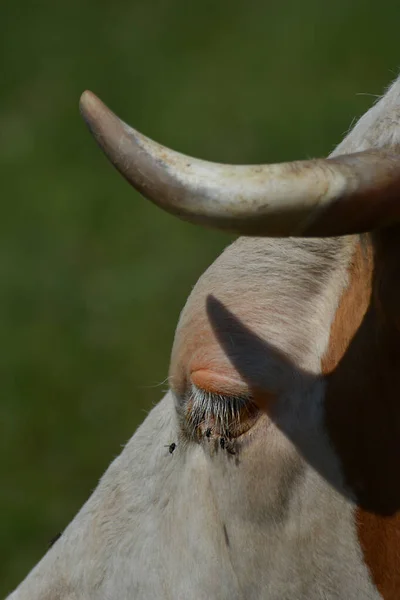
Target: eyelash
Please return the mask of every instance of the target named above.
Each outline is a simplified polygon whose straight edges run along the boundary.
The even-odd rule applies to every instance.
[[[192,385],[185,398],[185,418],[194,434],[202,425],[207,425],[213,422],[213,428],[219,431],[221,435],[229,436],[229,432],[237,427],[246,415],[250,415],[253,411],[253,403],[251,397],[245,397],[227,396],[208,392]]]

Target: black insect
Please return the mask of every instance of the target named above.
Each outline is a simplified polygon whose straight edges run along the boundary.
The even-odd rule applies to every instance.
[[[209,426],[209,429],[208,427],[205,433],[205,436],[208,438],[210,438],[212,431],[212,430]]]
[[[169,445],[164,446],[167,447],[168,447],[169,451],[170,455],[171,454],[175,451],[176,447],[176,443],[172,443]]]
[[[228,439],[228,440],[223,437],[221,437],[219,441],[221,449],[225,450],[230,454],[235,455],[236,453],[233,443]]]
[[[61,537],[62,533],[57,533],[48,543],[48,548],[50,549],[60,537]]]

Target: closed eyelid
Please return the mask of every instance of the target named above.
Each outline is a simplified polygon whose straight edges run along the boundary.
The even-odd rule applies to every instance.
[[[208,369],[197,369],[191,373],[191,381],[194,386],[200,390],[219,396],[234,398],[247,398],[252,400],[256,406],[262,410],[267,411],[276,397],[276,393],[265,389],[250,389],[248,385],[238,378],[234,378],[218,372]]]
[[[190,378],[192,383],[198,388],[205,391],[219,395],[238,397],[251,395],[247,384],[238,378],[234,378],[222,373],[207,369],[197,369],[192,372]]]

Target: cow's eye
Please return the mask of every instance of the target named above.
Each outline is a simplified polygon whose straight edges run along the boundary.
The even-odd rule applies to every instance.
[[[260,413],[258,407],[254,404],[253,399],[249,396],[240,396],[224,395],[203,390],[192,384],[185,398],[185,408],[184,412],[186,424],[193,437],[198,438],[205,436],[211,436],[225,437],[229,439],[238,437],[246,431],[253,425]]]

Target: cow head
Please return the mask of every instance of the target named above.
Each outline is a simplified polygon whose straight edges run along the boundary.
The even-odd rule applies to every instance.
[[[188,221],[242,234],[199,279],[180,317],[172,352],[168,394],[147,418],[122,453],[106,472],[97,490],[36,569],[12,596],[12,600],[59,598],[260,598],[292,600],[330,598],[395,600],[400,592],[399,510],[400,412],[397,396],[400,391],[399,294],[400,146],[400,79],[346,137],[330,158],[275,165],[239,166],[213,164],[182,155],[161,146],[128,127],[89,91],[81,97],[81,111],[95,138],[115,166],[135,188],[158,205]]]

